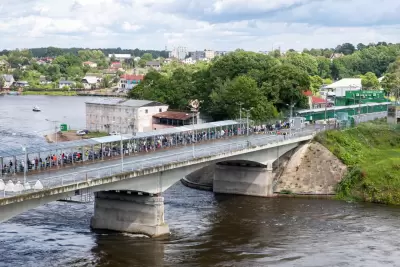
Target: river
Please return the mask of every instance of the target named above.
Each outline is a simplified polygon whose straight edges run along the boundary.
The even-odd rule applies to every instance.
[[[362,203],[346,203],[341,201],[279,198],[264,198],[233,196],[221,196],[208,192],[194,190],[177,183],[164,193],[165,201],[165,218],[171,229],[171,236],[163,239],[154,239],[126,234],[100,231],[92,232],[89,227],[89,222],[93,212],[93,203],[80,204],[61,202],[54,202],[29,211],[0,224],[0,266],[12,267],[17,266],[35,267],[66,266],[108,266],[112,267],[161,266],[327,266],[397,266],[400,259],[400,232],[398,228],[400,209],[395,207]],[[15,132],[32,132],[51,129],[53,125],[44,119],[61,120],[75,128],[84,128],[84,103],[88,98],[76,97],[23,96],[0,96],[0,129]],[[36,114],[31,111],[33,105],[39,105],[44,112]],[[1,143],[14,141],[15,137],[5,137],[0,133]],[[36,141],[44,141],[38,134]],[[26,137],[23,142],[33,140]]]

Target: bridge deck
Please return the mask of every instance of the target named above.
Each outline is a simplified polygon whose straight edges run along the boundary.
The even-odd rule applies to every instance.
[[[94,179],[128,171],[153,167],[174,162],[181,162],[193,159],[193,149],[192,144],[171,149],[159,150],[135,156],[125,157],[123,167],[121,163],[121,157],[106,161],[99,161],[88,164],[77,164],[72,167],[65,168],[61,168],[55,171],[44,171],[26,176],[26,180],[32,188],[39,179],[44,188],[52,188],[63,185],[75,183],[87,179]],[[205,143],[200,143],[195,145],[194,156],[198,158],[211,155],[215,155],[230,151],[237,151],[246,148],[249,142],[256,146],[276,143],[285,139],[280,135],[252,135],[248,136],[239,136],[234,138],[220,139],[213,142]],[[9,179],[15,182],[20,181],[23,185],[23,176],[19,175],[12,175],[4,179],[6,183]],[[4,192],[2,197],[11,197],[32,190],[26,190],[21,192]],[[315,130],[308,130],[297,133],[293,138],[300,136],[310,136]]]

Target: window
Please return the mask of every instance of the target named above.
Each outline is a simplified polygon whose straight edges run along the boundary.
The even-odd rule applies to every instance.
[[[159,108],[159,112],[162,112],[162,108]]]
[[[146,115],[148,112],[147,108],[145,111]]]

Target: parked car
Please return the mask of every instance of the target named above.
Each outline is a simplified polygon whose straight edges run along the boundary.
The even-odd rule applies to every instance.
[[[109,135],[119,135],[121,134],[115,131],[111,131],[113,132],[109,133]]]
[[[83,130],[78,130],[76,133],[76,135],[81,136],[88,134],[87,133],[87,131]]]

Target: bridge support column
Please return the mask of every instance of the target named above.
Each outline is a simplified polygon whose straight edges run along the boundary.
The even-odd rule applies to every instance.
[[[94,215],[91,220],[91,227],[94,229],[102,229],[139,234],[143,234],[152,237],[167,235],[169,234],[169,229],[168,225],[164,223],[164,197],[148,196],[129,194],[124,191],[117,192],[112,191],[95,192],[95,202]]]
[[[213,183],[213,189],[214,193],[233,194],[253,196],[268,197],[273,196],[273,181],[274,175],[271,168],[266,166],[236,165],[221,164],[217,163],[215,169]]]

